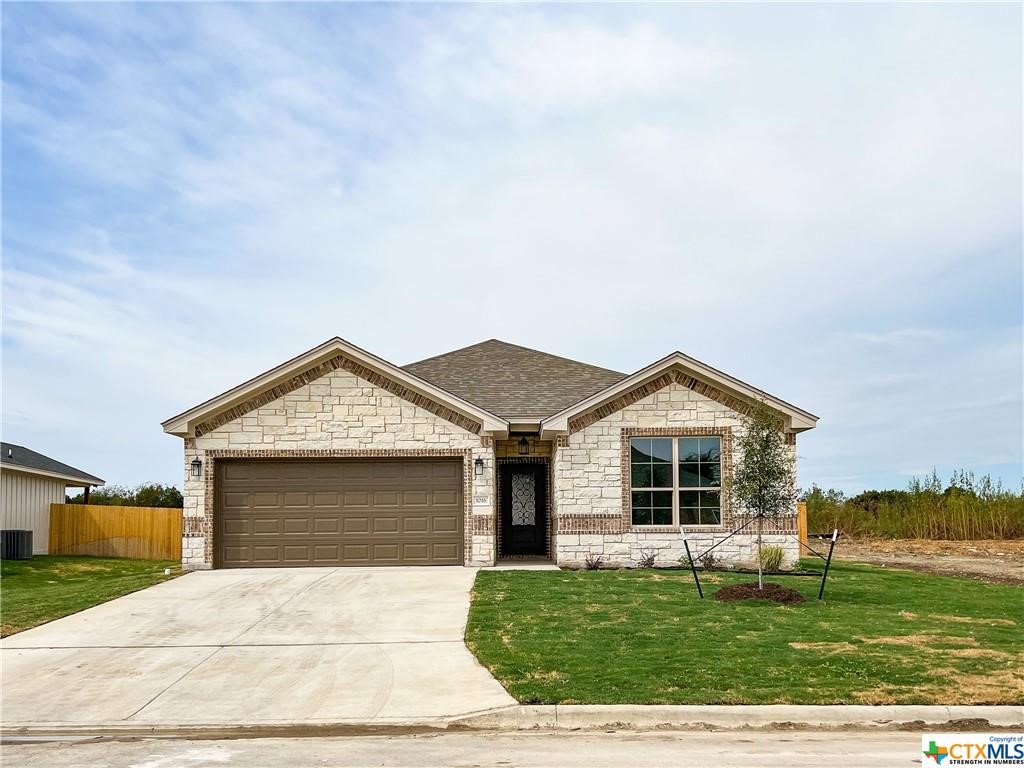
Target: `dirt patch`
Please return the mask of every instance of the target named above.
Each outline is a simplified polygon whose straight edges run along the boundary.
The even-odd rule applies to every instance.
[[[1016,626],[1017,622],[1009,619],[997,618],[990,618],[968,617],[952,615],[929,614],[929,618],[948,622],[972,624],[1008,626]]]
[[[1014,670],[998,670],[977,674],[969,674],[953,668],[935,668],[933,672],[936,682],[912,687],[884,684],[868,690],[854,694],[858,701],[863,704],[880,705],[908,703],[926,698],[930,703],[938,705],[997,705],[1020,704],[1024,697],[1024,675]]]
[[[952,636],[947,636],[928,634],[916,634],[907,636],[886,636],[874,638],[858,637],[857,639],[865,644],[874,645],[874,644],[897,645],[931,649],[932,644],[940,644],[970,646],[977,646],[977,641],[974,637]]]
[[[558,680],[563,678],[564,676],[561,672],[555,671],[540,672],[532,671],[527,673],[526,678],[528,680]]]
[[[1004,651],[982,648],[975,648],[944,649],[940,649],[937,651],[947,656],[959,658],[985,658],[1010,661],[1014,659],[1015,655]]]
[[[938,614],[928,614],[926,618],[932,620],[953,623],[994,626],[1016,626],[1017,622],[1012,619],[984,617],[971,617],[954,615]],[[909,621],[915,621],[923,619],[920,615],[907,611],[900,611],[899,615],[903,618]]]
[[[855,652],[859,649],[850,643],[845,641],[841,642],[811,642],[807,643],[801,642],[793,642],[789,643],[790,647],[801,650],[810,650],[828,653],[838,653]]]
[[[108,564],[100,564],[84,562],[67,562],[61,564],[54,568],[54,571],[60,575],[69,575],[79,573],[104,572],[112,569]]]
[[[796,590],[778,584],[770,583],[765,583],[763,589],[759,589],[757,583],[746,583],[725,587],[715,592],[713,599],[724,602],[733,602],[742,600],[755,599],[767,600],[784,604],[792,604],[804,602],[804,596]]]
[[[1024,584],[1024,539],[957,541],[907,539],[901,540],[871,539],[843,539],[836,545],[836,559],[978,579],[995,583]]]
[[[1002,651],[977,647],[974,638],[955,637],[951,638],[931,635],[915,635],[903,637],[857,638],[863,645],[898,645],[919,648],[930,653],[957,658],[984,658],[1002,661],[1014,661],[1018,655]],[[855,653],[863,650],[862,645],[855,645],[845,641],[838,642],[792,642],[788,645],[794,649],[815,651],[823,653]],[[930,643],[939,641],[968,646],[956,648],[933,648]]]

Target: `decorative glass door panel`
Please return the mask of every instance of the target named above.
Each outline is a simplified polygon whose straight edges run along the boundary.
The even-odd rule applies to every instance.
[[[511,479],[512,526],[533,526],[536,522],[536,475],[532,472],[527,473],[512,473]]]

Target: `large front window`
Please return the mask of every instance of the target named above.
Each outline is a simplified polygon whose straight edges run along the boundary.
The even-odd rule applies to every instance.
[[[719,525],[721,521],[721,438],[717,436],[675,437],[632,438],[630,442],[632,524],[636,526],[669,525],[695,526]]]

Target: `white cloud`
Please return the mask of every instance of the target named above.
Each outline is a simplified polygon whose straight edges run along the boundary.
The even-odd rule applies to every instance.
[[[677,347],[821,414],[822,427],[806,439],[806,470],[821,478],[879,477],[896,465],[1015,461],[1020,459],[1020,297],[1004,290],[1020,278],[1021,100],[1019,11],[1009,7],[789,8],[767,16],[755,7],[625,7],[55,6],[44,12],[7,5],[4,12],[4,139],[37,154],[13,166],[34,170],[5,183],[5,203],[39,168],[51,199],[46,217],[5,204],[4,316],[6,424],[28,440],[38,433],[66,446],[100,446],[68,417],[83,411],[118,423],[133,446],[161,445],[157,471],[112,447],[109,461],[126,480],[177,477],[176,447],[155,422],[337,333],[400,363],[494,335],[629,371]],[[947,431],[967,440],[972,421],[997,422],[989,446],[938,450],[935,420],[951,400],[944,381],[969,382],[971,411],[946,420]],[[74,391],[45,375],[63,367],[76,373]],[[56,398],[66,406],[54,415],[44,404]]]
[[[553,22],[550,14],[524,9],[514,14],[474,13],[439,34],[436,28],[424,37],[419,57],[407,63],[406,78],[410,90],[424,94],[440,106],[467,99],[506,115],[513,115],[529,123],[552,113],[558,115],[575,114],[650,97],[671,98],[705,83],[728,66],[730,55],[715,45],[683,45],[650,22],[636,21],[623,24],[601,24],[574,14]]]

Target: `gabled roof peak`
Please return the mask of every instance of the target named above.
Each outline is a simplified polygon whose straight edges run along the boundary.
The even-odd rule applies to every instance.
[[[439,386],[504,418],[539,419],[556,412],[624,378],[625,374],[498,339],[493,338],[406,365],[404,369]]]
[[[787,428],[794,432],[813,428],[818,420],[817,416],[691,357],[681,352],[676,351],[611,385],[605,389],[566,408],[546,418],[542,424],[542,430],[562,431],[568,428],[569,420],[594,409],[656,378],[668,370],[682,371],[699,382],[709,384],[720,391],[736,396],[748,404],[760,401],[787,417]]]

